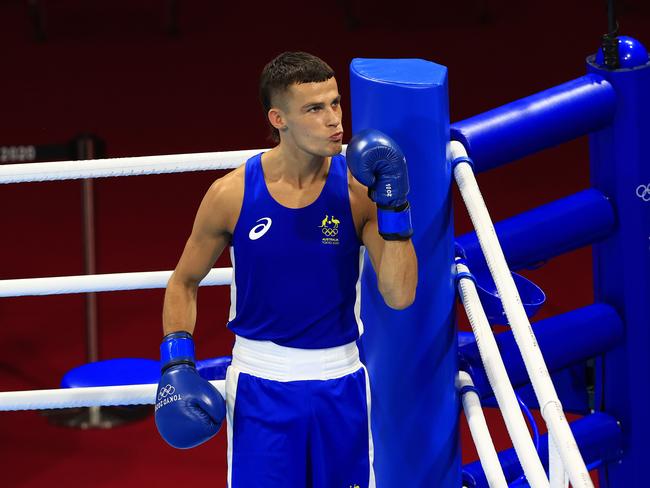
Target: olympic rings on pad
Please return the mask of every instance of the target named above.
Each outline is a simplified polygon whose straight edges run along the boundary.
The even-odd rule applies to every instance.
[[[650,183],[647,184],[649,185],[642,185],[644,184],[639,185],[636,189],[636,195],[640,198],[645,202],[650,202]]]

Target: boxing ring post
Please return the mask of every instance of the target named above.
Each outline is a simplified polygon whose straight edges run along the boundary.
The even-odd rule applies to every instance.
[[[451,172],[446,153],[449,137],[447,70],[444,66],[418,59],[383,60],[375,59],[354,59],[350,67],[353,132],[372,127],[381,130],[396,140],[403,150],[408,162],[414,230],[413,242],[418,256],[419,280],[415,304],[403,311],[390,310],[384,303],[377,289],[376,276],[366,255],[362,283],[362,316],[366,330],[361,340],[361,348],[369,371],[372,390],[372,418],[377,486],[396,488],[407,486],[449,488],[461,487],[461,473],[458,426],[459,418],[459,400],[454,384],[458,369],[454,303],[455,299],[451,194]]]
[[[616,93],[616,113],[613,123],[590,136],[591,170],[592,185],[610,198],[616,210],[617,230],[612,236],[593,247],[594,290],[596,300],[611,304],[623,318],[626,329],[625,338],[619,346],[606,354],[596,365],[596,409],[605,411],[619,420],[625,437],[625,448],[620,462],[607,465],[600,472],[601,487],[614,488],[641,486],[647,478],[647,443],[650,436],[650,424],[647,418],[647,407],[650,395],[646,386],[650,362],[650,212],[650,62],[628,69],[607,70],[598,67],[591,56],[587,61],[588,72],[605,78],[614,88]]]
[[[474,159],[476,172],[483,171],[584,134],[590,134],[592,194],[572,210],[566,208],[567,198],[556,209],[551,206],[510,219],[501,226],[504,242],[518,248],[510,256],[513,266],[523,266],[538,257],[543,259],[594,241],[594,286],[596,303],[607,304],[624,325],[621,332],[590,352],[604,353],[597,369],[596,411],[603,411],[620,423],[622,442],[611,438],[608,444],[618,446],[615,450],[592,460],[603,464],[600,473],[601,487],[618,488],[645,484],[645,444],[650,430],[645,414],[645,405],[650,395],[643,386],[650,367],[650,299],[650,153],[646,139],[650,132],[650,63],[645,48],[633,40],[627,40],[635,51],[624,69],[602,70],[592,57],[588,58],[588,74],[578,79],[511,103],[452,125],[452,139],[460,141]],[[559,248],[543,251],[538,243],[526,242],[539,237],[539,232],[528,232],[538,224],[556,226],[574,211],[580,213],[579,235],[548,228],[554,239],[543,244]],[[601,322],[578,335],[585,341],[578,348],[591,347],[596,332],[613,333]],[[554,363],[553,355],[563,349],[550,344],[547,359]],[[470,253],[476,239],[469,234],[464,239]],[[578,443],[585,439],[576,432]],[[596,205],[602,208],[596,217]]]

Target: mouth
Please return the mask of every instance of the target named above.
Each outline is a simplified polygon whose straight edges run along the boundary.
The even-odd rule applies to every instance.
[[[334,134],[329,137],[329,140],[333,142],[342,142],[343,132],[341,131]]]

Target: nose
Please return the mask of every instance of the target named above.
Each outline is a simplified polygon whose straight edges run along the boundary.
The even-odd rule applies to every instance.
[[[337,127],[341,125],[342,115],[341,110],[339,104],[335,107],[330,107],[328,112],[329,116],[327,120],[328,126],[333,127]]]

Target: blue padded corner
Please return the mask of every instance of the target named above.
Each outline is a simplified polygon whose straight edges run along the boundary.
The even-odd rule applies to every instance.
[[[232,356],[223,356],[225,357],[220,357],[202,360],[197,360],[196,365],[197,369],[202,378],[210,381],[215,380],[221,380],[225,379],[226,371],[232,360]]]
[[[67,388],[110,386],[158,383],[160,376],[160,362],[154,359],[134,358],[118,358],[88,363],[72,369],[65,374],[61,382],[61,388]],[[199,373],[205,380],[221,380],[225,378],[226,371],[232,360],[230,356],[197,360],[196,366]]]
[[[92,387],[157,383],[160,376],[160,364],[158,360],[138,358],[118,358],[88,363],[72,369],[65,374],[61,382],[61,388]]]

